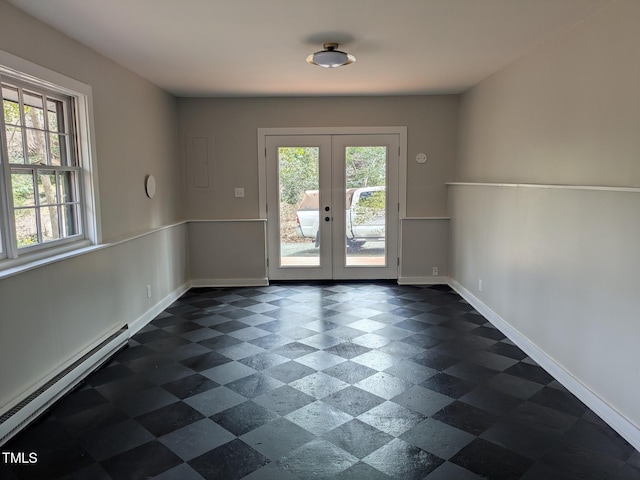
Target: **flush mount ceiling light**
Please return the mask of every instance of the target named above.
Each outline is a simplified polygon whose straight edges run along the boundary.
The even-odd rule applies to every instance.
[[[339,45],[336,43],[323,43],[323,51],[319,51],[309,55],[306,59],[308,63],[326,68],[335,68],[353,63],[357,60],[353,55],[337,50]]]

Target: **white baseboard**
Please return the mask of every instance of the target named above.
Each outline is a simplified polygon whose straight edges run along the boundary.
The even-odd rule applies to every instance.
[[[232,287],[255,286],[269,286],[269,279],[265,277],[263,278],[231,278],[209,279],[192,279],[190,285],[192,287]]]
[[[171,292],[159,301],[150,309],[129,324],[130,337],[134,335],[143,328],[170,305],[182,296],[186,292],[190,289],[190,283],[185,283]]]
[[[521,333],[455,280],[450,279],[448,284],[508,338],[580,400],[631,444],[636,450],[640,450],[640,428],[599,397],[599,396],[580,381]]]
[[[402,276],[398,278],[398,285],[430,285],[449,284],[449,277],[445,276],[420,276],[414,277]]]
[[[119,349],[126,345],[129,338],[140,330],[188,290],[190,285],[185,283],[167,295],[141,316],[116,333],[108,335],[105,339],[97,341],[53,372],[31,389],[22,395],[3,410],[0,425],[0,444],[3,444],[28,425],[53,404],[76,386],[87,376],[99,367],[112,355]]]
[[[37,418],[67,393],[79,384],[82,380],[99,367],[116,352],[127,344],[129,336],[127,326],[123,326],[99,340],[58,368],[30,389],[26,391],[3,409],[0,416],[0,445],[5,443]]]

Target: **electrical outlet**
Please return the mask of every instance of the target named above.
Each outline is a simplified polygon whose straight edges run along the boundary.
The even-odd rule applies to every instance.
[[[439,271],[438,267],[432,267],[432,276],[438,276],[439,273],[437,272]]]
[[[238,198],[243,198],[245,195],[244,188],[240,187],[236,187],[235,190],[235,197]]]
[[[151,289],[151,285],[147,285],[146,289],[147,293],[147,297],[148,299],[151,298],[152,294]]]
[[[483,289],[483,283],[482,279],[479,279],[478,282],[478,289],[481,293]]]

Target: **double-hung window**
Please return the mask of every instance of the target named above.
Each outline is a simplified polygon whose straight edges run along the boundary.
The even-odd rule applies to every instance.
[[[90,151],[86,144],[88,129],[82,122],[87,120],[86,97],[75,95],[66,88],[25,75],[10,75],[0,69],[0,81],[3,112],[0,121],[0,259],[11,260],[32,257],[38,258],[88,244],[87,239],[95,240],[95,222],[88,212],[94,211],[87,199],[93,199],[91,174]]]
[[[75,152],[73,123],[71,119],[72,103],[70,98],[17,82],[3,79],[2,88],[4,119],[4,140],[6,151],[2,158],[9,195],[7,202],[10,207],[9,212],[11,243],[18,251],[32,249],[56,242],[76,239],[82,235],[82,223],[79,215],[81,194],[78,179],[81,173]]]

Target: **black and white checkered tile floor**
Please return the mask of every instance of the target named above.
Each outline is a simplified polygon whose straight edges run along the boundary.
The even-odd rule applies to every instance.
[[[3,446],[1,450],[37,452],[38,464],[0,466],[0,478],[126,479],[305,480],[309,479],[416,480],[527,479],[640,479],[640,454],[446,286],[415,287],[375,281],[371,283],[295,283],[256,288],[192,289],[133,338],[130,346],[34,424]]]

